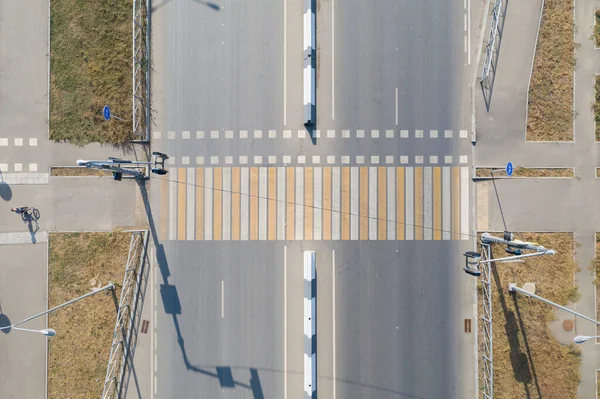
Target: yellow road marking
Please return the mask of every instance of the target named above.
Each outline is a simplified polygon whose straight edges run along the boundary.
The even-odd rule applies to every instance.
[[[423,240],[423,167],[415,167],[415,176],[414,180],[415,188],[415,202],[415,240]]]
[[[160,212],[160,227],[159,240],[166,240],[167,238],[168,221],[169,197],[168,184],[169,186],[169,180],[165,178],[166,179],[161,179],[160,186],[160,205],[161,203]]]
[[[231,204],[232,208],[232,240],[239,240],[240,238],[240,198],[240,171],[241,171],[239,167],[233,167],[232,170],[232,200]]]
[[[203,240],[204,218],[204,168],[197,168],[196,173],[196,226],[195,230],[196,240]]]
[[[442,240],[442,225],[441,227],[442,219],[442,196],[441,167],[433,167],[433,203],[434,207],[433,212],[433,229],[434,227],[433,236],[434,240]]]
[[[386,214],[387,209],[386,204],[387,198],[386,175],[386,167],[378,167],[378,240],[386,240],[387,212]]]
[[[359,185],[360,195],[360,208],[359,212],[360,228],[360,240],[368,240],[369,211],[368,206],[368,188],[369,190],[368,181],[368,167],[360,167],[360,181]]]
[[[460,238],[460,167],[453,167],[452,170],[452,239],[459,240]]]
[[[178,204],[177,227],[177,240],[185,240],[186,226],[186,168],[178,168]]]
[[[331,175],[331,167],[324,167],[323,170],[323,229],[323,240],[331,240]]]
[[[294,220],[295,200],[295,190],[294,167],[288,167],[286,170],[286,232],[286,236],[287,240],[294,240]]]
[[[222,240],[222,167],[214,167],[213,188],[214,186],[213,209],[214,219],[213,238],[215,240]]]
[[[397,167],[396,170],[396,236],[397,240],[404,240],[405,232],[405,211],[404,207],[405,195],[404,191],[405,189],[405,172],[404,167]]]
[[[276,212],[277,208],[276,197],[276,181],[277,183],[276,176],[277,169],[274,167],[270,167],[268,170],[268,230],[268,240],[276,240]]]
[[[342,240],[350,240],[350,167],[342,167],[341,195],[342,199]]]
[[[258,168],[256,167],[251,167],[250,170],[250,240],[258,240],[258,187],[259,183]]]
[[[305,167],[304,204],[304,240],[312,240],[313,238],[313,182],[313,167]]]

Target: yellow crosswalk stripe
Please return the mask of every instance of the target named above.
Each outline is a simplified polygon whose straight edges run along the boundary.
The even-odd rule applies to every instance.
[[[442,240],[442,190],[441,167],[433,167],[433,202],[434,206],[433,213],[433,229],[434,227],[433,236],[434,240]]]

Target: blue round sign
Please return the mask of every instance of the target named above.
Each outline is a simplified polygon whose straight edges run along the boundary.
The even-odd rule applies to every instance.
[[[105,120],[110,120],[111,116],[110,108],[107,104],[103,109],[103,115]]]
[[[508,164],[506,166],[506,172],[509,177],[512,175],[513,171],[513,166],[512,162],[508,162]]]

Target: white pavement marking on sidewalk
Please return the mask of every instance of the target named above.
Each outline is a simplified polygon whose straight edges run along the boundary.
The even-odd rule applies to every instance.
[[[213,229],[212,225],[213,219],[213,168],[205,168],[205,176],[204,180],[205,188],[205,197],[204,201],[205,205],[204,216],[205,223],[204,234],[204,240],[212,240],[213,234]]]
[[[313,240],[321,240],[322,238],[322,173],[322,167],[314,167],[313,187],[313,191],[314,195],[313,200],[313,215],[314,219],[313,224]]]
[[[304,215],[304,168],[300,167],[296,167],[295,192],[296,196],[295,203],[295,240],[303,240],[304,223],[303,225]]]
[[[433,206],[432,199],[433,201],[432,188],[432,167],[425,167],[423,175],[424,186],[423,193],[423,216],[424,226],[423,231],[425,240],[432,240],[433,232]]]
[[[283,262],[284,271],[283,275],[284,281],[284,325],[283,331],[284,361],[284,399],[287,399],[287,383],[288,379],[287,372],[287,246],[284,246],[284,264]]]
[[[351,194],[350,198],[351,202],[350,213],[350,223],[351,231],[350,240],[358,240],[359,224],[359,196],[358,167],[351,167],[350,170],[351,179],[350,184],[350,188]]]
[[[196,170],[195,168],[187,168],[187,175],[186,182],[187,180],[186,201],[186,240],[195,240],[195,192],[197,188],[195,184]]]
[[[222,280],[221,283],[221,317],[224,318],[225,307],[224,300],[224,280]]]
[[[285,127],[287,124],[287,59],[287,0],[283,0],[283,47],[283,109],[284,110],[283,117],[283,123]]]
[[[443,208],[442,212],[443,218],[442,224],[443,234],[443,240],[451,240],[451,167],[442,167],[442,200]]]
[[[333,357],[332,366],[332,373],[333,391],[332,398],[335,399],[336,397],[336,310],[335,277],[335,250],[332,250],[332,339],[332,353]]]
[[[173,179],[169,181],[169,229],[168,240],[176,240],[177,222],[177,180]],[[169,170],[169,174],[172,176],[177,176],[177,168],[171,167]]]
[[[267,177],[267,167],[260,167],[259,170],[259,232],[259,240],[267,240],[267,190],[268,186]]]
[[[240,188],[240,219],[241,227],[240,236],[241,240],[248,240],[249,218],[248,210],[249,196],[249,171],[248,167],[242,167],[240,181],[241,181]]]
[[[461,167],[461,180],[460,184],[461,188],[461,228],[461,240],[468,240],[469,238],[469,186],[468,182],[469,178],[469,167]]]
[[[334,20],[335,12],[335,0],[332,0],[332,23],[331,21],[332,27],[332,120],[336,119],[335,118],[335,18]]]
[[[231,240],[231,190],[232,192],[231,183],[231,169],[232,168],[228,167],[223,168],[222,183],[222,240]]]
[[[285,207],[286,203],[285,192],[285,167],[278,167],[277,170],[277,240],[285,240]]]
[[[398,89],[396,86],[395,91],[395,125],[398,126]]]
[[[395,227],[396,215],[396,200],[395,196],[396,192],[396,176],[395,167],[387,167],[387,202],[386,206],[387,210],[387,240],[395,240],[396,226]]]
[[[369,218],[368,223],[368,232],[369,240],[377,240],[377,203],[378,201],[377,196],[378,186],[377,167],[369,167],[368,186],[369,186],[368,211]]]
[[[31,233],[27,232],[15,232],[13,233],[0,233],[0,245],[13,244],[31,244]],[[35,236],[36,241],[37,243],[48,242],[48,235],[46,231],[38,231]]]
[[[405,213],[406,240],[414,240],[414,167],[406,167],[405,170]]]
[[[340,175],[341,171],[340,167],[332,167],[332,180],[331,184],[332,188],[332,206],[331,221],[332,225],[331,229],[332,233],[332,240],[340,240],[340,231],[341,201],[340,203],[341,196]]]
[[[10,173],[5,173],[8,169],[8,164],[0,164],[0,172],[2,172],[2,181],[6,184],[18,185],[39,184],[48,184],[49,180],[49,173],[32,172]]]

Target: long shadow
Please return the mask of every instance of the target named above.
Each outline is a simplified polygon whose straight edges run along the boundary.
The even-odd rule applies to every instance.
[[[491,265],[491,270],[493,275],[500,301],[506,321],[504,326],[506,335],[509,343],[510,353],[510,359],[515,379],[519,382],[523,383],[527,398],[531,398],[531,394],[529,390],[529,385],[532,381],[532,374],[529,365],[529,360],[526,354],[521,351],[518,334],[519,330],[514,312],[508,309],[506,298],[504,294],[504,288],[497,271],[495,261]],[[492,250],[490,256],[494,257]]]
[[[176,286],[169,284],[170,271],[164,248],[158,237],[155,224],[151,210],[148,194],[144,180],[138,182],[147,217],[150,233],[156,249],[156,259],[162,279],[162,284],[160,284],[160,293],[165,313],[171,315],[177,336],[178,345],[182,354],[183,361],[187,370],[218,379],[222,388],[232,388],[239,386],[248,389],[252,391],[255,399],[263,398],[260,382],[257,369],[251,369],[251,378],[250,383],[245,383],[234,380],[231,371],[231,367],[223,366],[215,367],[215,372],[210,371],[192,364],[189,360],[179,322],[178,317],[182,312],[182,309]],[[259,392],[261,396],[256,396]]]
[[[496,39],[496,47],[497,51],[491,53],[491,59],[489,85],[485,90],[483,84],[480,83],[483,94],[484,99],[486,106],[486,110],[489,112],[491,105],[492,98],[496,75],[497,67],[499,60],[499,58],[504,27],[509,0],[505,0],[502,5],[504,9],[500,10],[501,20],[498,21],[498,36]],[[486,41],[489,40],[489,30],[485,33]],[[487,89],[488,93],[486,96],[486,90]]]
[[[537,376],[534,363],[531,355],[531,351],[529,345],[527,337],[527,333],[520,313],[520,310],[516,293],[511,293],[512,298],[515,309],[520,330],[523,337],[523,341],[526,349],[527,356],[531,369],[531,371],[538,395],[538,398],[542,398],[542,395]]]

